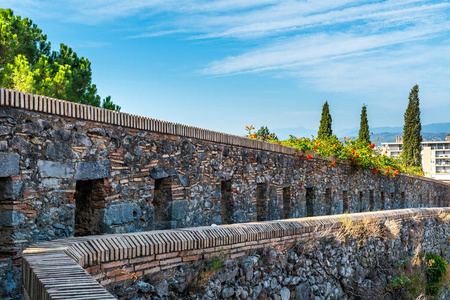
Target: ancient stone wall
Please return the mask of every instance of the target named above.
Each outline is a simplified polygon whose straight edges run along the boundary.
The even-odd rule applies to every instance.
[[[85,299],[89,297],[97,299],[114,299],[105,289],[122,299],[243,299],[247,300],[264,299],[408,299],[426,292],[425,278],[417,280],[425,253],[430,253],[442,256],[446,261],[450,260],[448,233],[450,229],[450,208],[418,208],[353,214],[292,219],[147,232],[82,237],[39,243],[25,251],[23,280],[26,292],[33,299]],[[415,278],[412,286],[398,284],[397,277],[407,283],[409,279]],[[415,266],[405,271],[407,265]],[[64,276],[60,270],[64,266]]]
[[[329,161],[314,157],[308,160],[291,148],[181,125],[158,121],[38,96],[0,89],[0,267],[5,266],[4,272],[0,273],[0,291],[19,290],[19,272],[10,272],[20,267],[21,250],[34,243],[73,236],[129,232],[270,220],[352,212],[409,207],[447,206],[449,201],[449,185],[418,177],[401,175],[394,178],[362,171],[354,172],[346,162],[338,162],[333,167]]]

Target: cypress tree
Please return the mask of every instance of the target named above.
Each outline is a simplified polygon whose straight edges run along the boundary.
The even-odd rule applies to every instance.
[[[328,101],[326,101],[323,106],[319,129],[317,138],[320,139],[326,139],[331,137],[332,135],[332,127],[331,129],[332,119],[329,110],[329,106],[327,102]]]
[[[367,106],[364,104],[362,108],[361,115],[360,126],[358,138],[358,141],[366,143],[371,143],[370,138],[369,128],[367,116]]]
[[[409,96],[409,101],[404,117],[403,140],[403,145],[401,159],[403,163],[407,166],[412,167],[422,167],[421,150],[421,144],[422,140],[421,131],[420,110],[419,103],[419,96],[418,98],[419,88],[416,84],[411,90]]]

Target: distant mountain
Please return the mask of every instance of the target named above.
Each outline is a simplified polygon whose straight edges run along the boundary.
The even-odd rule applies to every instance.
[[[371,139],[374,143],[378,137],[378,141],[375,145],[379,145],[383,142],[395,142],[397,136],[402,136],[403,132],[403,127],[375,127],[370,129],[371,135]],[[422,135],[424,140],[445,140],[446,133],[450,133],[450,123],[431,123],[433,124],[422,125]],[[317,134],[317,130],[315,130],[303,127],[297,127],[293,128],[286,128],[273,130],[281,140],[287,139],[291,135],[298,137],[309,137]],[[354,138],[358,137],[359,127],[357,128],[346,129],[335,132],[335,133],[341,140],[343,137]]]
[[[289,128],[275,129],[273,131],[281,141],[289,138],[289,135],[292,135],[298,138],[303,137],[311,137],[311,134],[315,135],[317,134],[317,130],[315,130],[303,127],[297,127],[293,128]]]
[[[373,133],[371,136],[371,140],[378,146],[382,144],[380,143],[395,142],[396,140],[396,136],[400,136],[404,133],[400,132],[394,133],[388,132],[384,132],[382,133]],[[435,133],[426,132],[422,132],[423,141],[441,141],[445,140],[447,132]],[[376,142],[377,137],[378,141]]]

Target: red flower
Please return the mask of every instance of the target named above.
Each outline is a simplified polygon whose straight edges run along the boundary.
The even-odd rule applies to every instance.
[[[312,157],[313,156],[309,155],[308,154],[307,159],[311,159]]]
[[[334,167],[335,165],[335,161],[332,161],[331,165],[332,164]]]
[[[385,155],[386,154],[389,152],[385,151]]]
[[[371,171],[373,172],[371,173],[378,174],[378,169],[372,169]]]
[[[305,157],[303,153],[301,156],[301,158],[304,158]]]
[[[373,149],[375,146],[375,144],[373,143],[369,146]]]

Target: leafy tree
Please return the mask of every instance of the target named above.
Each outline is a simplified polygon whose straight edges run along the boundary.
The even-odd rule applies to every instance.
[[[97,92],[97,88],[91,81],[92,77],[91,64],[87,58],[79,57],[68,45],[60,44],[60,51],[51,51],[51,44],[47,40],[47,36],[28,18],[23,19],[19,16],[14,16],[12,9],[0,9],[0,85],[4,87],[66,100],[74,102],[96,106],[119,111],[121,107],[114,104],[109,96],[102,101]]]
[[[332,137],[332,130],[331,126],[332,124],[332,119],[329,110],[329,106],[327,102],[327,100],[323,105],[321,118],[320,123],[320,125],[317,138],[320,139],[327,139],[331,137]]]
[[[418,98],[419,88],[416,84],[411,90],[409,96],[409,102],[404,116],[403,139],[403,147],[401,157],[402,162],[407,166],[412,167],[422,167],[421,150],[421,144],[422,140],[421,131],[420,110],[419,103],[419,96]]]
[[[365,105],[363,105],[361,113],[360,129],[359,130],[358,141],[364,143],[364,144],[369,143],[371,143],[370,138],[369,128],[367,116],[367,106]]]
[[[278,138],[275,133],[270,133],[270,132],[267,126],[261,126],[261,128],[254,134],[256,134],[256,138],[266,140],[273,139],[277,140]]]

